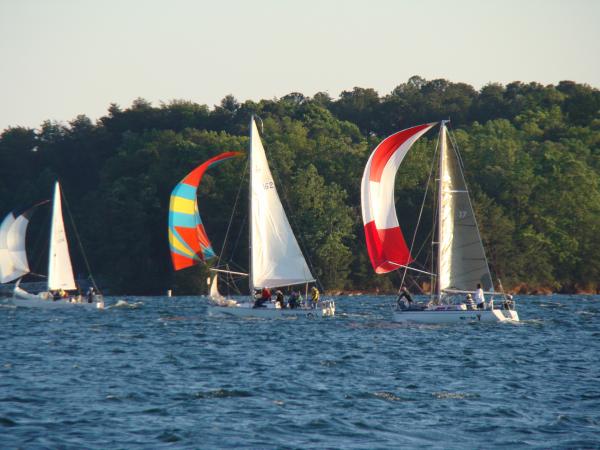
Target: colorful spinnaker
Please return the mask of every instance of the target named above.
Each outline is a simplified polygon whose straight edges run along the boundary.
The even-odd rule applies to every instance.
[[[364,171],[361,186],[362,215],[367,247],[372,265],[376,273],[383,274],[397,269],[408,264],[413,260],[400,228],[395,208],[394,193],[394,186],[396,173],[405,156],[415,141],[437,123],[429,123],[400,131],[384,139],[371,154]]]
[[[175,270],[180,270],[197,264],[215,255],[199,215],[197,199],[197,189],[206,170],[225,160],[241,155],[241,152],[226,152],[212,158],[198,166],[176,185],[171,194],[170,200],[168,232],[172,261]]]

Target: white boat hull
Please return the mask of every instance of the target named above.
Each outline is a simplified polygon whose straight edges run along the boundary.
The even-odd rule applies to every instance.
[[[94,295],[93,301],[90,304],[85,298],[80,295],[76,296],[72,296],[62,299],[54,300],[52,296],[49,292],[43,292],[36,294],[32,294],[17,286],[14,290],[12,301],[14,305],[18,307],[39,308],[59,308],[76,306],[91,309],[104,309],[104,303],[102,295]]]
[[[393,315],[393,320],[397,322],[408,323],[440,324],[459,323],[486,322],[520,321],[517,311],[513,310],[505,310],[495,309],[493,310],[448,310],[444,311],[428,310],[419,311],[401,310],[395,311]]]
[[[277,308],[273,303],[263,307],[254,308],[251,303],[238,303],[232,302],[227,306],[212,304],[208,305],[208,311],[209,315],[226,315],[240,317],[274,318],[297,317],[315,318],[330,317],[335,316],[335,303],[332,301],[326,301],[320,306],[314,309],[308,308]]]

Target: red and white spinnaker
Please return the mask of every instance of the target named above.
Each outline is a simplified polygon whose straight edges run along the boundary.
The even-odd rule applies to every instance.
[[[372,265],[376,273],[383,274],[397,269],[408,264],[413,260],[399,225],[395,209],[394,188],[396,173],[405,156],[415,141],[438,123],[434,122],[409,128],[398,132],[384,139],[373,151],[364,170],[361,187],[362,214],[367,247]]]

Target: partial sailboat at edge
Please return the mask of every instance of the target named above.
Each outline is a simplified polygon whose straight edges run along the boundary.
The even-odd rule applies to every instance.
[[[50,231],[47,290],[36,294],[31,293],[20,287],[21,277],[29,273],[29,267],[21,264],[17,282],[14,287],[13,302],[16,306],[51,308],[75,305],[92,308],[104,309],[103,297],[95,286],[85,296],[78,292],[78,288],[74,277],[62,212],[62,206],[60,185],[56,181],[52,206],[52,215]],[[25,237],[28,222],[21,221],[22,225],[18,226],[20,218],[17,218],[14,224],[6,231],[7,235],[19,242],[18,246],[24,256],[25,250]],[[17,263],[18,258],[11,258]]]

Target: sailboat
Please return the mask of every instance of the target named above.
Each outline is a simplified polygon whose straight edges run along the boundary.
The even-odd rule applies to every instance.
[[[250,295],[244,302],[222,296],[217,290],[218,273],[229,271],[217,269],[211,285],[209,313],[226,315],[270,318],[292,316],[319,317],[335,315],[335,303],[331,300],[320,301],[313,309],[306,304],[302,304],[295,308],[283,307],[279,304],[268,301],[261,307],[256,307],[254,293],[261,290],[299,286],[304,286],[305,298],[308,291],[308,285],[315,281],[297,242],[279,198],[255,121],[253,116],[250,123],[249,169],[250,173],[249,215],[250,269],[248,274],[235,272],[235,274],[248,276]]]
[[[394,196],[394,186],[396,174],[404,158],[414,143],[424,134],[438,124],[437,122],[417,126],[400,131],[384,139],[371,154],[364,171],[361,187],[362,215],[367,247],[373,269],[378,275],[400,269],[417,271],[430,277],[432,289],[429,301],[425,304],[405,304],[394,311],[394,320],[400,322],[433,323],[463,323],[475,321],[518,321],[519,317],[512,299],[503,293],[495,292],[482,241],[464,177],[462,163],[457,150],[448,137],[447,121],[441,121],[439,131],[436,186],[437,193],[436,214],[437,231],[432,234],[432,248],[436,264],[429,272],[416,267],[411,252],[405,240],[396,214]],[[472,308],[465,299],[468,294],[475,294],[478,285],[484,296],[483,309]]]
[[[16,306],[52,308],[77,305],[82,307],[104,309],[103,297],[94,285],[95,291],[90,290],[86,296],[76,293],[68,293],[78,289],[74,278],[66,233],[63,220],[60,184],[56,181],[54,189],[50,235],[47,290],[36,294],[30,293],[20,287],[21,277],[30,272],[26,257],[25,246],[25,236],[30,217],[28,212],[18,216],[10,226],[10,214],[3,222],[0,233],[0,244],[4,242],[2,233],[6,233],[6,243],[14,242],[9,247],[8,257],[6,252],[2,253],[3,264],[15,267],[14,274],[18,274],[13,280],[19,278],[14,287],[13,302]],[[3,229],[6,222],[7,228]]]

